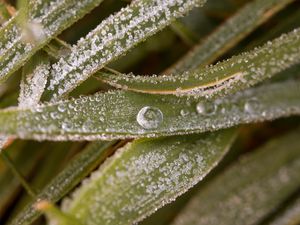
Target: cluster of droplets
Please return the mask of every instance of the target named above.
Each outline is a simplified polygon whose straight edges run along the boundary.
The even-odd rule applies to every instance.
[[[56,94],[54,94],[54,98],[66,93],[73,89],[76,85],[89,77],[93,73],[104,66],[113,59],[121,55],[141,41],[168,25],[172,20],[181,16],[194,7],[204,2],[204,0],[190,0],[186,1],[180,0],[169,0],[165,1],[135,1],[129,6],[121,10],[115,15],[110,16],[84,38],[79,41],[72,49],[71,54],[67,57],[59,59],[59,62],[53,65],[52,75],[52,79],[49,86],[49,90],[56,90]]]

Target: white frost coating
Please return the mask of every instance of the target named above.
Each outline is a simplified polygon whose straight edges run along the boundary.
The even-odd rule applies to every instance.
[[[64,210],[80,219],[84,218],[85,224],[90,225],[95,224],[118,225],[133,224],[171,201],[201,180],[216,164],[227,150],[234,137],[233,133],[227,131],[223,133],[216,133],[208,135],[194,135],[187,137],[167,138],[159,140],[152,140],[136,141],[118,150],[116,154],[110,158],[108,162],[101,166],[99,170],[92,174],[73,195],[72,199],[65,200],[63,206]],[[79,205],[84,201],[85,205]]]
[[[50,64],[48,63],[41,63],[40,65],[36,66],[32,72],[32,73],[24,75],[22,78],[20,86],[20,94],[18,99],[19,105],[19,107],[26,108],[37,105],[44,91],[47,82],[48,74],[49,76]]]
[[[76,87],[80,83],[86,79],[92,74],[112,60],[123,54],[128,50],[146,38],[167,26],[175,19],[182,16],[196,6],[202,5],[206,0],[168,0],[162,1],[156,0],[154,1],[135,1],[129,6],[121,10],[115,15],[110,16],[84,38],[79,41],[77,45],[73,46],[71,54],[67,57],[61,58],[58,63],[54,64],[51,73],[52,78],[50,83],[49,90],[54,90],[54,99],[62,95],[67,93]]]
[[[33,69],[30,73],[26,73],[22,75],[22,77],[20,85],[20,92],[18,100],[18,106],[21,108],[30,108],[30,107],[38,105],[38,104],[43,93],[47,82],[48,74],[49,76],[50,65],[50,61],[41,60]],[[5,136],[0,136],[0,151],[4,146],[7,141],[8,141],[9,137]],[[35,58],[34,58],[34,60],[40,60]],[[30,63],[34,63],[36,62],[32,62]]]
[[[299,129],[281,138],[274,140],[262,148],[241,159],[241,160],[230,167],[212,181],[204,188],[199,190],[175,219],[172,225],[204,225],[211,224],[234,225],[245,225],[260,224],[261,220],[275,209],[293,193],[298,189],[300,182],[299,174],[300,170],[299,137]],[[292,208],[288,216],[289,211],[285,212],[287,221],[300,212],[299,205],[299,199]],[[270,223],[273,225],[286,225],[290,223]],[[286,145],[289,145],[289,151],[286,151]]]
[[[50,39],[81,17],[94,7],[101,3],[102,0],[83,0],[79,1],[75,0],[53,0],[49,1],[30,1],[29,17],[28,26],[25,30],[25,36],[30,36],[34,38],[36,42],[34,43],[28,41],[24,42],[24,31],[18,25],[17,21],[21,14],[16,12],[16,15],[0,29],[0,55],[3,56],[0,61],[0,80],[5,80],[7,76],[22,65],[25,60],[35,52]]]

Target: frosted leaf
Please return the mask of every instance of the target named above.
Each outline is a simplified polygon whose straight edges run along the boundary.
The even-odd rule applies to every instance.
[[[15,71],[21,67],[24,63],[29,58],[41,48],[47,44],[51,39],[59,34],[63,30],[79,19],[103,1],[101,0],[82,0],[79,2],[76,0],[62,0],[40,1],[35,1],[33,0],[29,2],[28,17],[28,23],[21,27],[18,22],[22,17],[23,12],[18,13],[0,28],[0,55],[2,56],[0,62],[0,82],[4,81]],[[25,38],[28,41],[24,41]],[[33,43],[32,40],[36,40]]]
[[[139,43],[168,25],[177,18],[182,16],[195,7],[204,4],[205,0],[167,0],[163,1],[135,1],[127,7],[122,9],[116,14],[111,16],[106,19],[96,28],[83,38],[73,47],[70,55],[66,57],[62,57],[53,67],[51,74],[51,81],[48,89],[54,92],[53,98],[60,98],[69,92],[86,79],[98,70],[102,68],[107,64],[120,56]]]
[[[203,188],[198,191],[188,203],[184,209],[177,215],[172,225],[204,225],[211,224],[234,225],[247,225],[258,224],[278,207],[289,197],[298,190],[300,183],[300,162],[299,139],[299,129],[283,137],[273,140],[263,147],[254,151],[235,163],[212,180]],[[290,151],[285,151],[288,145]]]
[[[46,104],[24,109],[12,108],[0,110],[0,134],[14,135],[21,138],[44,140],[81,140],[118,139],[165,136],[194,133],[213,131],[247,123],[271,120],[282,117],[300,114],[300,81],[296,80],[289,81],[265,85],[247,90],[233,95],[211,101],[202,99],[197,99],[185,97],[167,96],[157,96],[146,94],[122,91],[111,91],[104,93],[97,93],[91,96],[87,96],[60,102]],[[161,114],[151,113],[150,118],[157,118],[152,115],[163,115],[163,121],[159,123],[151,123],[151,129],[141,126],[137,121],[137,116],[144,106],[150,106],[159,110]],[[258,100],[254,110],[245,111],[245,105],[249,100],[255,98]],[[209,110],[208,113],[198,113],[196,109],[199,102],[205,102],[207,109],[213,109],[213,111]],[[181,109],[191,112],[188,116],[182,116]]]
[[[211,63],[246,36],[273,15],[293,1],[291,0],[253,0],[255,1],[250,1],[234,15],[228,19],[209,36],[205,38],[173,66],[164,72],[167,74],[178,74],[198,68],[201,66],[207,65]]]
[[[155,75],[151,76],[136,75],[130,74],[122,74],[104,73],[97,77],[115,87],[143,93],[169,95],[203,97],[208,98],[223,96],[230,94],[254,85],[279,73],[299,63],[300,63],[300,28],[299,28],[272,41],[262,46],[251,51],[240,54],[222,62],[206,67],[200,67],[199,69],[178,74],[164,75],[159,76]]]
[[[223,156],[232,142],[235,136],[235,132],[231,130],[201,135],[194,135],[175,137],[170,137],[158,139],[138,140],[128,144],[124,148],[120,149],[95,172],[88,179],[83,181],[81,186],[74,193],[70,199],[66,199],[63,203],[63,207],[64,211],[91,225],[96,224],[116,225],[135,224],[164,205],[172,201],[178,196],[186,191],[202,179],[219,161]]]

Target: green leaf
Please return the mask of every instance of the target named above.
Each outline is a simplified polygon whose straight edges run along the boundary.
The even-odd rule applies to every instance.
[[[276,214],[277,215],[268,222],[262,224],[269,225],[296,225],[300,224],[300,196],[298,195],[295,199],[282,210]]]
[[[62,31],[68,27],[86,14],[103,1],[101,0],[82,0],[79,5],[78,0],[69,0],[53,1],[49,0],[41,1],[37,1],[31,0],[29,3],[28,16],[29,20],[26,24],[26,32],[18,25],[19,17],[23,17],[22,9],[0,29],[0,83],[4,82],[11,74],[17,70],[36,52]],[[34,38],[33,42],[24,40],[24,34],[27,37]]]
[[[209,134],[178,136],[156,139],[140,139],[128,144],[119,150],[94,173],[91,176],[88,180],[84,181],[82,186],[74,192],[72,199],[67,200],[62,204],[65,212],[74,216],[81,221],[91,225],[96,224],[123,224],[133,224],[154,212],[158,208],[168,203],[197,183],[216,165],[227,151],[235,136],[234,130],[227,130]]]
[[[182,16],[195,7],[204,4],[205,0],[173,0],[163,2],[147,0],[135,0],[128,7],[124,8],[116,14],[107,18],[97,28],[92,31],[84,38],[79,41],[72,49],[71,54],[66,57],[61,58],[57,63],[53,65],[49,90],[53,92],[53,99],[61,98],[68,93],[94,73],[105,66],[110,62],[114,60],[153,34],[164,28],[176,19]]]
[[[272,141],[253,153],[250,153],[237,162],[209,183],[202,189],[198,193],[188,204],[175,220],[174,225],[181,225],[219,224],[226,225],[241,224],[246,225],[257,224],[269,213],[270,213],[291,195],[295,191],[300,187],[300,150],[299,129],[285,136]]]
[[[293,1],[294,0],[252,0],[235,14],[227,20],[211,34],[203,40],[183,57],[177,64],[166,71],[167,74],[180,74],[190,70],[198,69],[197,68],[211,63],[245,37],[260,25],[276,13]]]
[[[125,74],[108,73],[104,76],[98,76],[101,80],[108,83],[113,86],[129,90],[140,92],[156,94],[173,94],[181,96],[199,96],[208,98],[214,96],[223,96],[246,88],[273,76],[286,69],[300,62],[300,29],[296,29],[288,34],[285,34],[271,42],[269,42],[265,45],[252,51],[235,56],[230,59],[209,67],[199,69],[181,74],[176,74],[161,76],[136,76],[132,74],[125,75]]]
[[[36,219],[40,216],[41,212],[36,209],[35,205],[41,200],[45,200],[51,202],[56,202],[66,195],[70,191],[80,183],[82,179],[90,173],[114,151],[112,147],[116,142],[95,142],[90,144],[77,156],[73,160],[69,162],[65,169],[58,174],[37,196],[34,200],[23,209],[10,223],[12,225],[29,225]]]
[[[298,115],[300,111],[300,81],[296,80],[282,83],[271,84],[252,89],[221,99],[210,101],[172,96],[156,96],[147,94],[119,91],[103,93],[98,93],[94,95],[57,103],[52,103],[31,108],[22,109],[18,108],[11,108],[0,110],[0,133],[29,139],[68,140],[90,140],[141,137],[151,137],[211,131],[234,126],[240,124],[269,120],[292,115]]]

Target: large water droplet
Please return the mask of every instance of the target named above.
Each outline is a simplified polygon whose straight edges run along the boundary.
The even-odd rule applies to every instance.
[[[138,113],[136,119],[139,125],[146,129],[154,129],[158,127],[163,120],[163,114],[159,108],[153,107],[145,106],[147,107],[143,107]]]
[[[211,103],[199,102],[196,106],[196,110],[199,114],[210,115],[216,112],[217,108],[217,105],[213,103]]]

